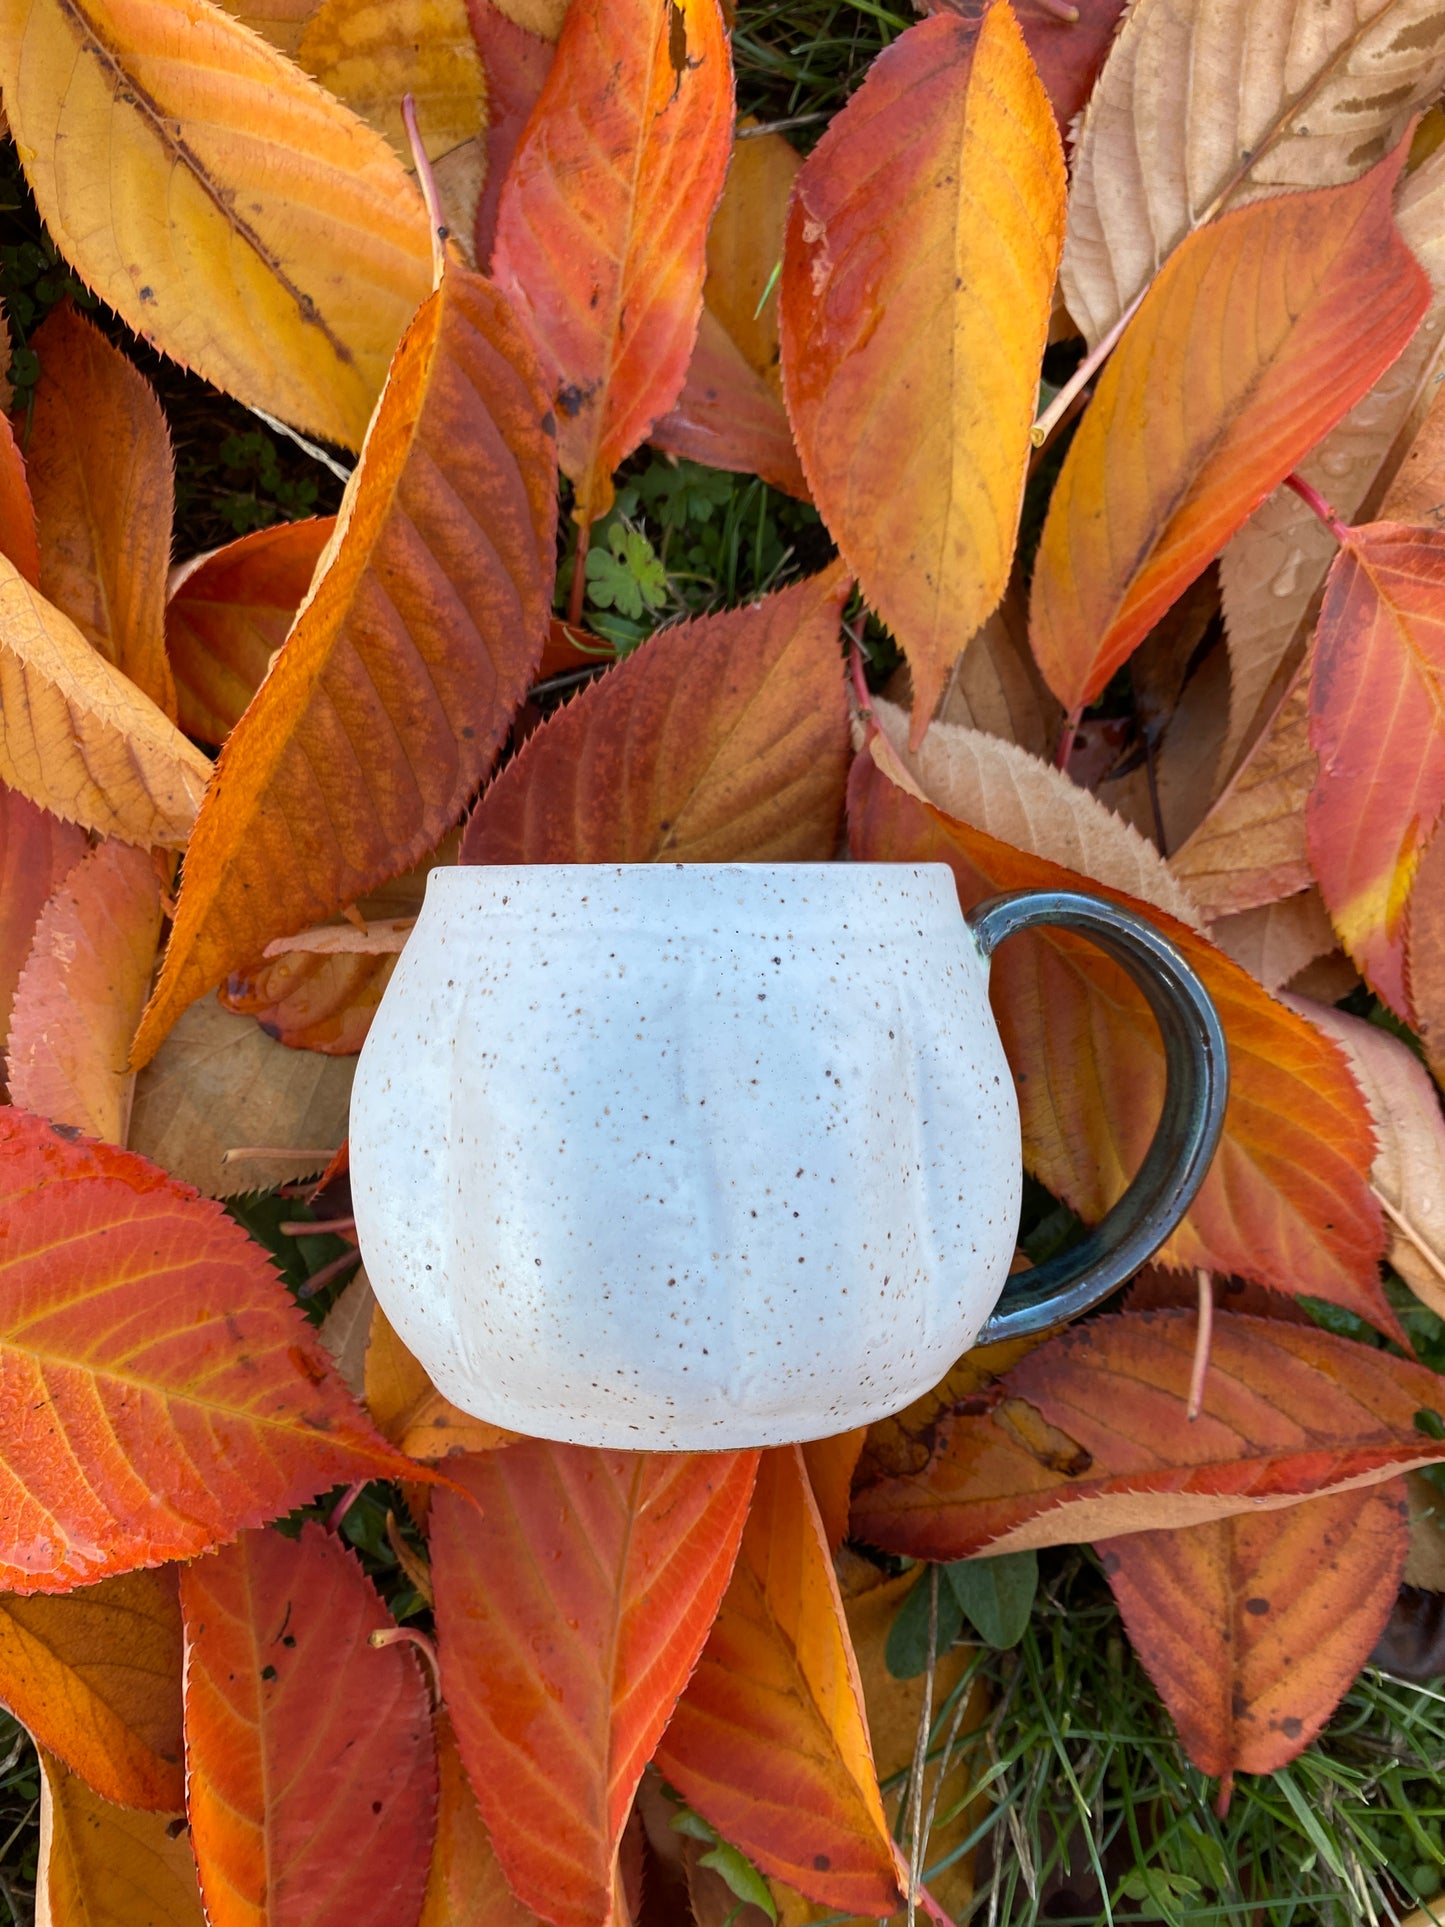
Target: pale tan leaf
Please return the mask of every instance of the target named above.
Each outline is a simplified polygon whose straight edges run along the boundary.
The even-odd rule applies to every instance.
[[[359,1270],[335,1301],[316,1333],[318,1342],[330,1355],[339,1376],[358,1400],[364,1396],[365,1366],[373,1318],[377,1310],[375,1295],[363,1269]]]
[[[936,722],[916,753],[907,752],[908,716],[899,708],[880,700],[874,703],[874,714],[901,764],[935,806],[1002,841],[1034,853],[1153,904],[1196,929],[1202,929],[1200,910],[1173,876],[1156,850],[1134,829],[1062,773],[1014,745],[973,730]]]
[[[1445,1121],[1432,1079],[1407,1044],[1380,1027],[1332,1008],[1291,997],[1284,999],[1343,1049],[1367,1102],[1378,1143],[1371,1176],[1390,1228],[1389,1262],[1436,1315],[1445,1316]]]
[[[1209,919],[1276,901],[1308,887],[1313,880],[1306,849],[1304,801],[1316,779],[1318,761],[1308,737],[1308,681],[1301,674],[1243,764],[1194,833],[1170,860],[1168,867]]]
[[[161,884],[152,853],[110,840],[89,853],[72,872],[41,914],[29,957],[16,990],[6,1048],[11,1098],[21,1107],[111,1143],[124,1145],[134,1083],[128,1065],[131,1040],[149,992],[161,924]]]
[[[142,337],[224,390],[312,433],[358,448],[400,334],[431,285],[430,236],[421,197],[385,141],[269,44],[208,0],[189,0],[179,16],[172,0],[4,0],[0,7],[0,77],[22,163],[47,228],[77,273]]]
[[[1336,949],[1336,937],[1318,890],[1313,887],[1279,901],[1226,916],[1212,923],[1208,933],[1217,946],[1248,970],[1264,988],[1274,993],[1295,978],[1306,966]]]
[[[955,661],[936,714],[938,720],[1002,738],[1037,756],[1050,757],[1058,739],[1063,711],[1039,674],[1027,644],[1027,614],[1011,591],[998,609],[982,626]]]
[[[321,1170],[346,1136],[354,1058],[291,1050],[268,1037],[252,1019],[230,1013],[208,996],[185,1010],[158,1052],[137,1077],[128,1146],[209,1196],[233,1196]],[[295,1146],[295,1154],[225,1160],[225,1152],[239,1148],[281,1149]]]
[[[1415,110],[1439,92],[1445,77],[1445,22],[1438,0],[1134,0],[1081,124],[1075,155],[1061,283],[1068,309],[1092,346],[1111,330],[1182,238],[1222,208],[1290,188],[1329,186],[1355,180],[1397,143]]]
[[[11,562],[0,553],[0,779],[61,818],[135,844],[179,847],[186,842],[212,767],[155,704],[93,648],[75,624],[33,589]]]

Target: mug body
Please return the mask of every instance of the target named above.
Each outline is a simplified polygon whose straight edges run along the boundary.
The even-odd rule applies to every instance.
[[[897,1410],[938,1381],[974,1338],[1003,1290],[1021,1203],[1015,1091],[987,1001],[987,967],[964,923],[946,866],[842,864],[451,867],[432,871],[422,912],[363,1046],[352,1097],[351,1178],[361,1251],[380,1304],[439,1388],[463,1410],[524,1433],[573,1443],[655,1449],[739,1448],[827,1436]]]

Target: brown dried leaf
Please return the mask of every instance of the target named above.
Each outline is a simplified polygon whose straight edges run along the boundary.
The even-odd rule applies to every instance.
[[[138,1074],[128,1142],[131,1147],[208,1196],[229,1197],[321,1170],[346,1136],[354,1060],[291,1050],[267,1037],[252,1020],[224,1010],[214,998],[204,998],[184,1011],[155,1058]],[[278,1154],[226,1162],[225,1153],[239,1147],[274,1149]]]

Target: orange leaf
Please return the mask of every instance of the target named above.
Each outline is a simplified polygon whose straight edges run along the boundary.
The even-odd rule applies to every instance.
[[[724,182],[734,111],[730,55],[718,0],[573,0],[551,66],[500,193],[494,264],[497,281],[514,299],[555,379],[560,464],[576,487],[575,515],[584,526],[611,506],[613,469],[640,444],[679,394],[698,327],[707,227]]]
[[[455,1453],[486,1451],[514,1441],[517,1435],[459,1410],[436,1389],[426,1372],[398,1336],[378,1304],[372,1310],[370,1336],[365,1355],[365,1402],[380,1431],[409,1456],[424,1459],[441,1458]]]
[[[1067,1330],[1028,1355],[985,1401],[985,1413],[957,1410],[936,1421],[932,1456],[922,1471],[860,1483],[853,1504],[852,1531],[867,1543],[916,1557],[943,1560],[1183,1526],[1290,1504],[1298,1498],[1381,1481],[1397,1472],[1445,1456],[1445,1449],[1416,1427],[1416,1413],[1440,1407],[1443,1381],[1420,1365],[1292,1321],[1217,1312],[1200,1417],[1186,1416],[1198,1320],[1192,1309],[1110,1315]]]
[[[290,1047],[343,1056],[358,1054],[397,960],[396,954],[319,954],[292,949],[230,976],[220,995],[227,1009],[254,1017],[265,1033]]]
[[[1366,1106],[1338,1048],[1264,992],[1241,968],[1196,932],[1149,904],[990,837],[892,784],[866,752],[855,761],[849,796],[850,838],[856,858],[948,862],[965,908],[1000,890],[1079,888],[1125,904],[1163,929],[1199,973],[1219,1009],[1230,1049],[1231,1085],[1223,1136],[1210,1173],[1182,1225],[1164,1247],[1163,1262],[1237,1274],[1288,1293],[1304,1291],[1348,1306],[1383,1330],[1399,1332],[1377,1277],[1384,1227],[1368,1186],[1374,1145]],[[1060,931],[1024,935],[998,958],[990,985],[994,1011],[1017,1082],[1026,1165],[1089,1221],[1097,1221],[1120,1195],[1142,1159],[1163,1103],[1164,1059],[1157,1028],[1139,991],[1092,946]]]
[[[1405,920],[1422,852],[1445,807],[1445,533],[1393,523],[1377,523],[1349,531],[1329,573],[1314,647],[1310,691],[1310,739],[1320,767],[1305,808],[1310,860],[1334,924],[1346,949],[1373,988],[1407,1020],[1413,1017],[1405,973]]]
[[[548,624],[556,509],[552,446],[541,422],[546,407],[526,346],[504,298],[482,277],[453,266],[418,314],[399,349],[312,592],[261,691],[223,749],[189,844],[179,905],[158,987],[136,1041],[136,1062],[146,1062],[182,1009],[273,940],[317,922],[419,860],[453,824],[490,766],[539,657]]]
[[[133,1568],[189,1556],[308,1499],[341,1479],[417,1472],[386,1445],[340,1385],[262,1252],[224,1212],[133,1154],[85,1141],[21,1111],[0,1112],[0,1208],[7,1234],[0,1266],[0,1405],[5,1443],[0,1468],[0,1588],[14,1592],[57,1591]]]
[[[445,1709],[440,1709],[436,1720],[439,1778],[439,1794],[435,1843],[425,1902],[417,1927],[543,1927],[536,1917],[516,1899],[506,1881],[463,1768],[453,1728]]]
[[[396,1927],[417,1917],[427,1877],[437,1793],[436,1759],[427,1691],[414,1652],[399,1644],[373,1647],[369,1636],[393,1627],[387,1610],[351,1552],[313,1519],[294,1540],[274,1531],[245,1533],[236,1544],[185,1568],[180,1581],[186,1632],[185,1722],[188,1812],[209,1927],[261,1927],[291,1921],[344,1921],[348,1927]]]
[[[153,853],[109,840],[90,852],[67,878],[41,914],[29,957],[17,986],[6,1045],[11,1099],[23,1108],[117,1145],[126,1142],[134,1079],[128,1068],[129,1047],[148,993],[161,927],[161,884]]]
[[[42,809],[17,792],[0,784],[0,1031],[8,1032],[14,991],[34,938],[36,922],[48,900],[87,851],[85,832]]]
[[[66,303],[50,315],[32,340],[46,373],[36,389],[28,471],[39,531],[41,592],[70,618],[95,647],[173,719],[176,715],[176,692],[164,644],[164,615],[173,505],[172,453],[166,420],[154,392],[129,359]]]
[[[1430,283],[1394,227],[1389,205],[1403,149],[1351,185],[1261,199],[1196,231],[1181,243],[1158,274],[1108,364],[1067,455],[1050,503],[1033,579],[1030,640],[1044,677],[1070,712],[1092,702],[1148,631],[1297,461],[1363,396],[1404,347],[1429,305]]]
[[[808,487],[783,404],[768,382],[749,365],[741,350],[711,309],[704,307],[685,383],[673,409],[655,423],[650,438],[655,448],[715,468],[755,474],[774,487],[801,500],[809,500]]]
[[[182,1643],[175,1569],[131,1572],[63,1596],[5,1597],[0,1603],[0,1697],[35,1738],[106,1800],[158,1812],[179,1814],[184,1804],[181,1707]]]
[[[858,1672],[823,1526],[798,1446],[766,1450],[760,1460],[755,1494],[732,1579],[707,1645],[658,1749],[657,1767],[693,1807],[765,1873],[788,1882],[812,1899],[850,1913],[883,1916],[899,1904],[894,1852],[875,1773]]]
[[[829,858],[836,846],[847,760],[847,708],[837,636],[850,577],[837,565],[749,607],[670,627],[587,688],[536,732],[484,795],[463,837],[463,861],[489,863],[790,861]]]
[[[334,517],[279,524],[252,533],[173,572],[165,620],[166,644],[175,679],[179,724],[189,736],[216,746],[224,741],[252,699],[289,630],[334,525]]]
[[[1030,433],[1063,233],[1064,169],[1054,118],[1013,16],[999,3],[974,27],[949,11],[909,28],[875,60],[863,84],[831,124],[798,177],[788,224],[781,293],[783,368],[789,413],[814,500],[868,597],[908,653],[914,684],[914,739],[920,738],[958,650],[998,603],[1008,580],[1031,444]]]
[[[870,1428],[860,1427],[841,1434],[804,1443],[801,1447],[809,1483],[824,1528],[826,1543],[834,1553],[846,1538],[852,1480]]]
[[[156,1814],[128,1810],[98,1796],[42,1749],[40,1841],[36,1899],[38,1920],[60,1927],[180,1927],[207,1927],[197,1884],[195,1863],[187,1835]]]
[[[757,1453],[675,1454],[613,1452],[523,1440],[502,1450],[449,1462],[448,1473],[476,1504],[443,1487],[433,1503],[431,1545],[437,1628],[447,1695],[464,1761],[508,1881],[523,1902],[557,1927],[606,1927],[616,1891],[618,1843],[642,1772],[701,1650],[731,1572],[754,1480]]]
[[[26,467],[8,420],[0,409],[0,547],[30,584],[36,587],[39,577],[39,561],[35,513],[28,485]],[[7,338],[0,331],[0,350],[8,350]]]
[[[1272,1772],[1297,1756],[1317,1735],[1367,1659],[1394,1605],[1411,1540],[1403,1479],[1395,1478],[1367,1489],[1332,1493],[1257,1518],[1243,1515],[1175,1530],[1134,1533],[1097,1545],[1135,1652],[1161,1693],[1193,1763],[1210,1775]]]

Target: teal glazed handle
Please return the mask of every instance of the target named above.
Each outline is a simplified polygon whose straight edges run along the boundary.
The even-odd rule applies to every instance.
[[[1165,1050],[1166,1087],[1161,1118],[1140,1169],[1124,1195],[1074,1247],[1011,1279],[976,1342],[984,1344],[1050,1331],[1097,1305],[1144,1264],[1174,1230],[1200,1188],[1220,1138],[1228,1090],[1227,1046],[1217,1012],[1202,982],[1175,946],[1144,919],[1104,899],[1072,891],[1023,891],[994,897],[976,906],[965,919],[985,960],[1010,936],[1043,923],[1078,931],[1114,959],[1138,985],[1158,1022]]]

